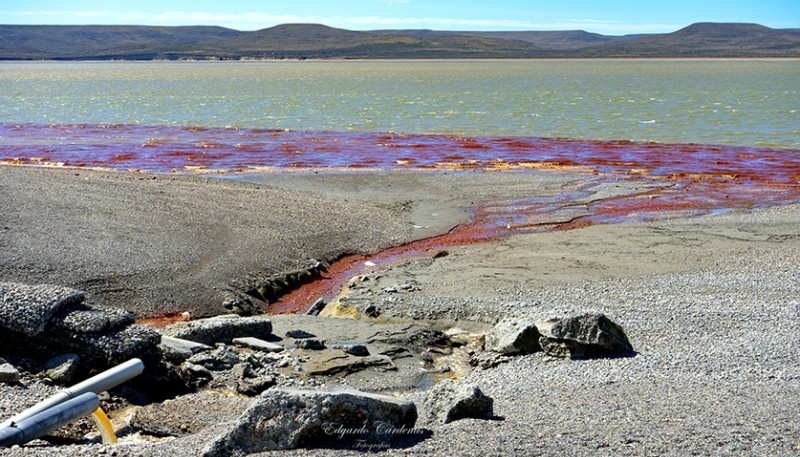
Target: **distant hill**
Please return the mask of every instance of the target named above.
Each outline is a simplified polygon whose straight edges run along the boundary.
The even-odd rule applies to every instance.
[[[220,27],[70,26],[0,25],[0,60],[82,60],[223,59],[296,59],[319,58],[335,59],[372,58],[519,58],[576,57],[800,57],[800,29],[774,29],[755,24],[723,23],[697,23],[671,33],[610,36],[580,31],[457,32],[426,30],[396,30],[352,31],[315,24],[287,24],[251,32],[244,32]]]
[[[756,56],[761,57],[796,56],[800,55],[800,33],[795,29],[773,29],[756,24],[738,24],[696,23],[672,33],[640,36],[634,39],[613,42],[582,49],[587,56],[604,56],[658,57],[667,55],[677,57],[751,57]]]

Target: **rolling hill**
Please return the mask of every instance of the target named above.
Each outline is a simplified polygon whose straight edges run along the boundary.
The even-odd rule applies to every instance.
[[[458,32],[426,30],[396,30],[352,31],[315,24],[286,24],[251,32],[246,32],[210,26],[170,27],[136,26],[74,26],[0,25],[0,60],[81,60],[224,59],[277,59],[440,58],[651,57],[800,57],[800,29],[774,29],[756,24],[724,23],[697,23],[671,33],[616,36],[609,36],[580,31]]]

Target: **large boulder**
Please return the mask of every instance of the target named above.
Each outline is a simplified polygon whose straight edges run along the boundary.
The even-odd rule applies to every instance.
[[[528,354],[541,351],[539,340],[540,334],[534,322],[520,319],[512,319],[508,318],[500,321],[486,336],[485,341],[485,350],[492,351],[507,355],[516,354]]]
[[[411,402],[388,396],[363,392],[347,388],[336,390],[306,390],[285,388],[266,390],[251,407],[223,433],[216,437],[205,449],[203,455],[207,457],[241,455],[271,450],[283,450],[300,448],[337,447],[351,442],[385,444],[395,438],[420,433],[414,427],[417,417],[416,406]]]
[[[485,395],[476,384],[469,384],[446,380],[439,383],[429,391],[421,407],[421,420],[427,423],[434,423],[445,424],[459,419],[470,418],[488,419],[494,417],[493,406],[493,399]]]
[[[539,340],[542,349],[546,354],[557,357],[567,357],[575,359],[631,356],[635,352],[624,331],[619,325],[613,322],[601,313],[589,313],[577,316],[537,322],[537,327],[542,335]]]

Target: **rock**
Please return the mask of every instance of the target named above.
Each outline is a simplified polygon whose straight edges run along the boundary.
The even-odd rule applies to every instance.
[[[255,374],[252,366],[248,363],[244,362],[245,363],[238,363],[233,366],[230,371],[234,376],[240,379],[252,378]]]
[[[363,392],[351,389],[331,390],[271,389],[264,392],[252,406],[224,432],[214,438],[203,451],[205,457],[226,456],[240,456],[263,451],[340,446],[355,441],[362,443],[388,443],[391,439],[425,432],[413,428],[417,417],[416,406],[411,402],[388,396]]]
[[[163,330],[164,335],[188,340],[210,345],[220,342],[230,344],[234,338],[249,337],[267,339],[271,336],[272,324],[269,318],[264,316],[241,317],[234,314],[186,322],[180,322],[172,324]]]
[[[236,383],[236,389],[237,393],[248,396],[255,396],[260,394],[267,389],[277,384],[277,382],[274,376],[268,375],[249,380],[243,380]]]
[[[486,336],[485,341],[485,350],[496,352],[506,355],[515,354],[528,354],[540,351],[542,350],[539,342],[540,334],[535,323],[517,319],[504,319],[497,324]]]
[[[372,303],[368,303],[370,304],[365,305],[362,311],[362,313],[368,317],[372,318],[376,318],[380,316],[380,312],[376,305]]]
[[[186,361],[181,366],[182,374],[185,384],[190,387],[196,389],[210,382],[214,378],[210,371],[201,365]]]
[[[239,363],[239,358],[237,353],[236,353],[227,346],[222,345],[214,350],[209,352],[198,353],[190,357],[187,361],[194,364],[200,365],[210,370],[217,371],[230,370],[235,364]]]
[[[296,339],[295,344],[299,349],[313,350],[320,350],[325,349],[325,345],[323,341],[313,338],[297,340]]]
[[[20,380],[20,374],[18,370],[14,366],[9,363],[0,363],[0,382],[7,383],[18,383]]]
[[[174,363],[180,363],[197,353],[213,349],[212,347],[204,344],[188,340],[162,335],[161,338],[161,343],[159,347],[165,358]]]
[[[294,329],[286,332],[285,337],[290,338],[299,339],[314,338],[316,335],[300,329]]]
[[[483,369],[489,369],[512,360],[512,358],[495,352],[485,352],[482,351],[471,354],[469,358],[469,363],[471,366]]]
[[[476,384],[468,384],[445,380],[433,387],[426,396],[421,408],[421,419],[426,422],[443,424],[466,418],[494,418],[493,407],[493,399],[485,395]]]
[[[621,327],[600,313],[589,313],[578,316],[539,322],[538,326],[541,333],[540,344],[546,354],[558,357],[569,357],[574,359],[604,357],[614,357],[629,356],[635,353],[633,348]]]
[[[7,350],[32,358],[50,358],[55,354],[70,352],[80,357],[81,369],[102,370],[115,366],[132,358],[139,358],[144,362],[145,370],[141,382],[159,386],[159,391],[164,392],[170,389],[185,389],[180,374],[170,365],[166,364],[158,347],[162,336],[154,330],[133,323],[133,315],[127,311],[109,307],[84,304],[84,293],[75,290],[51,285],[34,286],[6,283],[0,283],[0,353]],[[65,376],[61,382],[68,382]]]
[[[312,304],[305,314],[308,315],[315,316],[319,315],[322,310],[326,307],[327,303],[323,298],[320,298]]]
[[[27,336],[36,336],[43,332],[48,322],[54,313],[64,306],[69,304],[80,303],[84,300],[83,292],[68,288],[52,285],[27,285],[15,283],[0,283],[0,327],[20,333]]]
[[[68,353],[53,358],[46,362],[44,366],[45,375],[57,384],[67,384],[71,383],[77,370],[81,360],[79,355],[72,353]]]
[[[107,333],[133,324],[135,321],[133,314],[125,310],[121,309],[106,307],[83,305],[83,309],[75,309],[65,315],[59,322],[59,326],[67,331],[75,333]]]
[[[339,349],[343,350],[347,354],[362,357],[371,355],[366,345],[355,343],[336,343],[332,345],[332,349]]]
[[[280,352],[284,350],[282,346],[258,338],[250,337],[242,337],[238,338],[235,338],[231,341],[234,345],[267,352]]]

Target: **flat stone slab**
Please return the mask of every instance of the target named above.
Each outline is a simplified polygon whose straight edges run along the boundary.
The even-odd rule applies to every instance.
[[[284,351],[284,347],[280,345],[257,338],[251,337],[241,337],[239,338],[235,338],[231,341],[234,345],[267,352],[279,352]]]
[[[165,335],[197,342],[209,345],[213,345],[220,342],[230,344],[234,338],[247,337],[252,337],[265,339],[270,337],[272,333],[272,324],[270,318],[266,316],[241,317],[234,314],[218,316],[211,318],[185,322],[179,322],[166,327],[161,333]]]
[[[160,346],[162,352],[167,359],[180,362],[187,359],[197,353],[213,349],[212,347],[198,342],[172,337],[165,335],[161,335]]]

